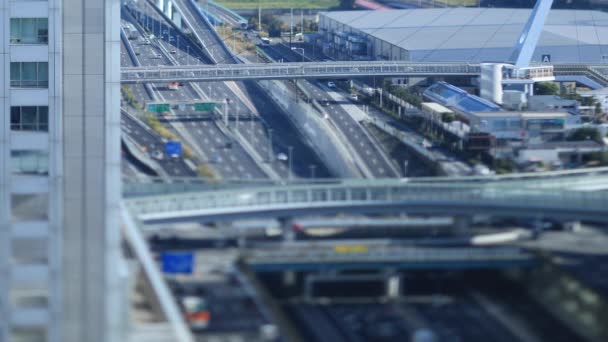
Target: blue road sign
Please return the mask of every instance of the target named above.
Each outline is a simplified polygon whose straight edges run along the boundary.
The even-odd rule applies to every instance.
[[[189,252],[167,252],[161,254],[162,266],[162,271],[165,273],[171,273],[176,274],[180,273],[185,274],[192,274],[193,271],[194,257],[193,253]]]
[[[168,141],[165,146],[165,150],[166,154],[172,157],[181,157],[182,155],[182,147],[181,142],[177,141]]]

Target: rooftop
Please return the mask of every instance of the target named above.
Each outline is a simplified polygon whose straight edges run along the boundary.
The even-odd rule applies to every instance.
[[[522,29],[530,14],[531,9],[467,8],[436,8],[434,9],[417,9],[374,11],[324,12],[322,15],[360,31],[410,51],[411,61],[504,61],[508,59]],[[576,63],[582,62],[599,63],[603,61],[603,56],[608,55],[608,14],[600,11],[578,10],[552,10],[548,18],[532,61],[540,62],[543,54],[550,54],[553,61]]]

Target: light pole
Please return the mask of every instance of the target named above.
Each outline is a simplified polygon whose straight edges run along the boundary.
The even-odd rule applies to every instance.
[[[293,51],[297,50],[301,50],[302,52],[302,60],[300,61],[304,62],[305,60],[305,50],[304,48],[292,47],[291,50]]]
[[[288,178],[291,179],[292,179],[293,167],[293,146],[289,145],[291,146],[288,146],[288,155],[289,169]]]
[[[190,58],[189,49],[189,45],[187,45],[187,53],[186,60],[187,58],[186,62],[188,66],[189,64],[189,56]]]
[[[238,100],[235,104],[235,114],[236,118],[235,127],[236,132],[238,135],[239,125],[239,103]]]
[[[273,130],[274,129],[270,128],[268,130],[269,139],[268,154],[268,162],[271,163],[273,158],[272,145],[272,138]]]
[[[224,115],[224,123],[227,128],[228,126],[228,106],[230,102],[230,99],[226,98],[225,100]]]
[[[310,173],[310,177],[311,179],[315,179],[315,175],[316,165],[312,164],[310,166],[309,164]]]

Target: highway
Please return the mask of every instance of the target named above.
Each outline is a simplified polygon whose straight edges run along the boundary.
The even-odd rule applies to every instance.
[[[246,140],[264,161],[269,164],[278,176],[282,178],[288,178],[290,174],[288,161],[277,159],[278,154],[288,156],[291,145],[293,154],[292,176],[299,177],[319,177],[328,177],[330,174],[314,152],[303,141],[299,134],[287,119],[281,115],[280,111],[256,85],[250,82],[208,82],[199,84],[199,88],[213,100],[222,101],[230,98],[229,113],[238,113],[239,119],[237,130],[237,123],[233,120],[228,124],[232,132],[239,132],[242,140]],[[175,56],[180,65],[184,65],[207,62],[209,61],[205,54],[193,43],[163,21],[154,28],[154,32],[161,33],[160,43],[169,51],[173,49],[178,50]],[[204,39],[204,43],[214,57],[225,62],[234,62],[232,55],[219,43],[217,38],[202,21],[191,6],[186,7],[182,4],[183,13],[192,25],[199,36]],[[140,12],[149,15],[156,20],[161,20],[159,13],[153,12],[149,3],[144,2],[145,8]],[[155,25],[150,23],[151,29]]]
[[[145,148],[149,156],[152,157],[158,151],[164,151],[164,143],[161,138],[156,133],[133,117],[123,111],[121,118],[121,125],[122,133],[128,136],[136,142],[140,147]],[[168,175],[176,177],[193,177],[197,175],[185,162],[183,158],[175,158],[164,157],[160,160],[156,159],[156,161]]]
[[[242,179],[253,179],[266,178],[267,176],[247,153],[240,144],[236,143],[232,137],[219,127],[220,123],[211,116],[205,119],[176,122],[172,124],[174,132],[183,137],[185,142],[192,147],[202,161],[210,164],[216,175],[223,178]],[[192,60],[192,56],[188,55],[189,45],[179,45],[187,51],[165,46],[163,50],[153,41],[149,44],[140,37],[136,42],[130,41],[142,65],[170,65],[176,62],[183,61],[188,59]],[[192,102],[200,97],[191,84],[182,85],[178,90],[171,90],[164,84],[154,84],[153,88],[159,101]],[[160,16],[156,17],[157,13],[149,8],[150,16],[143,22],[155,28],[153,35],[159,36],[166,32],[166,38],[170,35],[169,27],[162,24]],[[173,108],[173,114],[177,116],[182,115],[196,115],[191,106],[184,108]],[[139,26],[128,13],[123,13],[124,20],[134,25]],[[175,59],[171,58],[174,53],[177,57]],[[175,31],[175,37],[181,37]],[[182,36],[183,42],[188,40]]]
[[[435,160],[439,161],[446,174],[452,176],[465,176],[469,175],[471,170],[464,162],[457,160],[457,157],[448,151],[440,148],[434,148],[429,151]],[[414,141],[424,141],[425,137],[414,131],[398,120],[393,117],[386,114],[375,108],[370,106],[366,114],[372,118],[377,118],[402,132],[405,136]],[[279,49],[283,54],[291,56],[291,60],[298,60],[302,56],[297,52],[301,52],[304,48],[306,59],[311,60],[315,59],[321,61],[328,57],[311,49],[306,48],[310,46],[306,44],[298,44],[297,50],[293,51],[289,50],[285,45],[279,43],[269,48],[275,50]],[[355,80],[355,83],[368,87],[370,86]],[[421,112],[417,108],[412,109]],[[260,47],[264,48],[266,46],[262,45]]]
[[[338,128],[347,139],[350,144],[361,157],[372,173],[374,177],[381,178],[396,177],[400,176],[395,167],[373,139],[368,131],[349,114],[348,107],[356,105],[346,98],[343,94],[338,92],[336,88],[329,88],[318,81],[307,81],[301,80],[298,84],[310,95],[313,100],[325,105],[325,110],[329,115],[329,119],[337,129]],[[270,45],[259,45],[272,59],[279,60],[297,61],[295,56]]]

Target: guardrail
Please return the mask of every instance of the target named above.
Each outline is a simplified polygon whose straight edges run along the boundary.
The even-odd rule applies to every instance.
[[[395,212],[436,213],[460,215],[466,213],[516,214],[518,216],[547,216],[581,220],[586,219],[604,222],[608,220],[606,213],[608,206],[608,192],[584,192],[564,190],[507,186],[487,183],[483,184],[466,183],[412,184],[398,180],[381,180],[368,182],[345,184],[272,186],[156,196],[130,199],[127,204],[144,222],[158,223],[197,219],[223,219],[243,216],[247,217],[264,216],[272,217],[325,212]]]
[[[279,180],[261,179],[253,180],[233,179],[211,180],[199,177],[195,178],[184,177],[172,178],[170,184],[162,177],[155,178],[149,177],[149,182],[140,182],[134,183],[127,179],[123,181],[123,197],[149,196],[173,193],[179,193],[203,191],[215,191],[242,188],[250,188],[264,186],[281,186],[300,185],[305,186],[328,185],[342,185],[364,186],[371,182],[375,184],[426,184],[455,183],[466,184],[473,183],[478,185],[485,184],[501,185],[507,187],[546,188],[553,188],[567,190],[584,182],[594,182],[598,184],[608,184],[608,166],[599,168],[592,168],[544,172],[518,173],[504,175],[453,177],[429,177],[411,178],[396,180],[384,180],[332,179],[328,178],[318,179],[305,179]]]

